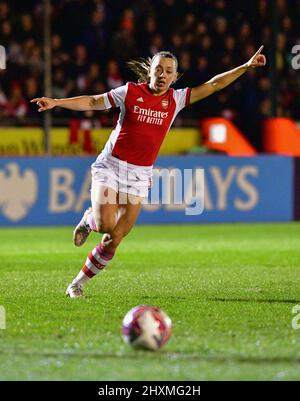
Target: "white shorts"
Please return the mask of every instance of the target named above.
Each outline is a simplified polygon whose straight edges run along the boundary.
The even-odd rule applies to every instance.
[[[106,186],[111,188],[117,193],[122,192],[141,197],[147,197],[152,184],[152,166],[137,166],[120,160],[110,155],[104,156],[100,155],[97,159],[95,163],[93,163],[91,167],[92,179],[92,189],[101,186]]]

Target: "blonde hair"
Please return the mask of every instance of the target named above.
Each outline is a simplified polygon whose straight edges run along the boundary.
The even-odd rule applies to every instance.
[[[138,60],[132,60],[126,63],[129,67],[135,74],[138,78],[138,82],[149,82],[150,80],[149,74],[151,66],[155,58],[158,57],[170,58],[174,60],[176,68],[176,72],[177,71],[178,65],[178,61],[175,55],[172,53],[168,51],[163,51],[156,53],[152,58],[148,57],[147,59],[143,58],[141,58]]]

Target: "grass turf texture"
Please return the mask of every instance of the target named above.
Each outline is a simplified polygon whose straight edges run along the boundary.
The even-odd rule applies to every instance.
[[[5,380],[240,380],[298,380],[300,376],[300,330],[292,330],[292,308],[300,302],[299,278],[300,270],[300,223],[282,224],[159,226],[137,226],[122,244],[109,268],[88,283],[85,288],[86,297],[82,299],[69,299],[64,296],[65,288],[79,270],[88,253],[99,240],[93,232],[83,248],[75,248],[71,242],[72,228],[24,228],[0,230],[0,304],[6,308],[7,328],[0,331],[0,379]],[[124,315],[131,307],[144,303],[159,306],[169,314],[173,322],[173,334],[168,344],[160,352],[134,351],[122,341],[120,326]]]

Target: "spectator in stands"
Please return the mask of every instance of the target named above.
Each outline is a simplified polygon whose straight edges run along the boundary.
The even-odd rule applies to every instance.
[[[123,80],[120,71],[118,63],[114,60],[113,61],[112,59],[108,61],[107,68],[107,74],[106,72],[107,78],[107,85],[108,89],[113,89],[122,85],[123,85]]]
[[[163,48],[167,48],[177,55],[180,60],[181,72],[188,71],[189,76],[183,76],[179,83],[183,85],[185,80],[196,83],[202,76],[204,81],[211,75],[239,64],[253,52],[259,42],[265,44],[265,50],[269,52],[271,41],[270,4],[267,0],[244,2],[227,2],[223,0],[204,0],[200,2],[196,0],[141,0],[137,2],[133,0],[122,2],[109,2],[102,0],[85,0],[77,1],[62,0],[52,3],[52,45],[53,91],[66,97],[79,95],[86,91],[94,91],[97,86],[109,89],[119,81],[125,81],[133,77],[124,66],[126,61],[141,56],[147,58]],[[17,77],[24,77],[24,82],[31,78],[35,80],[38,87],[42,86],[44,76],[43,67],[43,16],[42,0],[18,2],[0,0],[0,27],[1,45],[5,46],[8,55],[7,69],[1,74],[2,98],[11,99],[10,87]],[[279,33],[277,37],[277,51],[276,60],[278,72],[279,100],[279,112],[299,120],[300,109],[299,98],[300,87],[299,72],[291,69],[291,48],[300,41],[297,16],[300,12],[300,1],[278,0],[277,5]],[[201,109],[197,107],[190,111],[182,112],[180,122],[184,122],[186,113],[197,125],[197,119],[203,115],[203,109],[209,115],[220,115],[225,111],[233,108],[232,115],[239,116],[241,122],[247,114],[245,110],[250,107],[250,113],[258,122],[261,116],[270,114],[269,101],[270,89],[261,84],[260,79],[267,79],[269,72],[267,69],[239,82],[240,88],[234,88],[235,93],[248,94],[239,102],[233,102],[228,93],[220,98],[220,104],[205,102]],[[27,90],[25,85],[19,88],[21,98],[27,98]],[[107,120],[109,124],[116,116],[112,110]],[[32,111],[26,109],[24,116],[32,116]],[[68,115],[68,111],[63,110],[61,115]],[[241,127],[243,131],[247,131],[247,126]],[[101,75],[97,70],[101,64]]]
[[[51,39],[52,51],[51,57],[52,59],[52,66],[55,67],[62,67],[70,63],[70,54],[67,53],[63,47],[62,43],[62,39],[60,35],[56,34],[54,34]]]
[[[16,81],[12,83],[10,92],[11,94],[8,100],[4,111],[4,115],[8,117],[21,118],[23,118],[27,113],[29,109],[28,104],[28,103],[23,96],[21,86],[19,82]]]
[[[7,105],[7,103],[8,101],[6,96],[3,90],[0,85],[0,117],[4,116],[4,111]]]

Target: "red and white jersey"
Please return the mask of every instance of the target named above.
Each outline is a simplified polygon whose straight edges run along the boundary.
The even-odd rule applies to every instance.
[[[159,96],[153,95],[149,88],[148,83],[144,83],[138,84],[130,82],[125,85],[112,90],[104,95],[105,104],[107,108],[114,107],[120,107],[120,112],[117,124],[103,150],[100,156],[111,156],[137,166],[151,166],[153,165],[165,136],[179,111],[189,104],[191,88],[188,88],[175,90],[171,88],[163,95]]]

